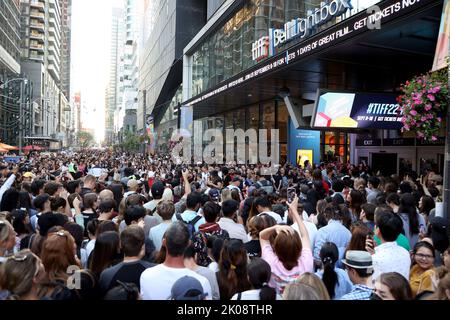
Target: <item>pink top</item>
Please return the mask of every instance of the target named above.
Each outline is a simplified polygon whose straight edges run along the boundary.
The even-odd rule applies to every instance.
[[[306,272],[313,272],[313,257],[311,249],[307,248],[303,248],[296,267],[291,270],[287,270],[277,256],[273,250],[271,244],[266,244],[262,249],[262,258],[271,266],[272,276],[270,282],[270,286],[276,289],[278,294],[282,295],[285,287],[290,283],[294,281],[301,275]]]

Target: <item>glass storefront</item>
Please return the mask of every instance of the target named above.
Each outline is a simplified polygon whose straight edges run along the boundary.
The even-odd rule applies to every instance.
[[[271,129],[279,129],[280,153],[280,160],[283,164],[287,158],[287,147],[288,133],[287,129],[288,113],[286,106],[276,101],[267,101],[260,104],[245,107],[229,111],[225,113],[201,119],[203,126],[203,130],[212,129],[218,129],[222,131],[225,140],[226,134],[225,129],[234,129],[232,130],[242,129],[245,131],[249,129],[268,129],[267,139],[269,143],[264,145],[268,148],[268,155],[270,155]],[[225,146],[234,144],[235,155],[237,155],[237,144],[233,141],[225,141]],[[249,160],[248,138],[246,138],[246,159]],[[209,142],[203,142],[204,149]]]
[[[252,59],[252,44],[263,36],[267,36],[270,28],[282,29],[285,23],[293,19],[306,17],[309,11],[320,7],[321,0],[246,0],[240,9],[232,15],[227,22],[212,33],[197,49],[192,56],[192,96],[195,96],[211,88],[258,63]],[[352,5],[354,9],[339,17],[334,18],[312,31],[316,33],[333,25],[341,20],[380,1],[378,0],[352,0]],[[297,38],[276,49],[279,53],[304,39]]]
[[[168,143],[173,133],[177,128],[177,118],[176,111],[178,104],[182,102],[182,85],[177,90],[173,97],[158,126],[157,127],[157,145],[158,149],[162,152],[168,152]]]
[[[338,161],[344,163],[350,161],[350,146],[349,135],[345,133],[339,132],[322,132],[321,135],[322,159],[326,161]]]
[[[320,5],[320,0],[314,0],[301,2],[297,0],[250,0],[245,2],[241,9],[236,12],[228,21],[205,41],[197,50],[193,55],[192,71],[193,77],[192,81],[193,93],[194,96],[212,87],[244,70],[249,68],[256,64],[252,59],[252,44],[261,37],[267,35],[268,29],[271,27],[281,28],[285,22],[302,15],[306,7]]]

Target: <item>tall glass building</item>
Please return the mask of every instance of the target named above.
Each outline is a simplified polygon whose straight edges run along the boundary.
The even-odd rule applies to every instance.
[[[269,129],[275,129],[279,130],[280,153],[282,160],[296,164],[300,155],[308,150],[317,164],[322,160],[336,160],[355,163],[365,161],[373,167],[387,167],[381,159],[389,159],[389,174],[405,170],[405,166],[418,170],[423,159],[442,163],[443,144],[424,145],[404,134],[395,125],[393,129],[382,122],[370,127],[347,128],[343,123],[324,128],[312,125],[318,106],[318,94],[323,91],[348,92],[357,95],[383,93],[398,96],[400,84],[413,76],[431,70],[441,17],[443,1],[347,0],[343,1],[297,0],[217,0],[218,6],[210,15],[206,24],[184,49],[183,86],[183,106],[191,110],[192,119],[182,119],[183,124],[198,120],[203,123],[203,129],[215,128],[222,129]],[[370,147],[363,144],[368,138],[374,141]]]
[[[181,100],[181,89],[183,69],[183,49],[188,43],[203,26],[206,21],[207,13],[207,0],[149,0],[144,2],[142,10],[142,19],[140,39],[139,57],[140,63],[137,120],[137,128],[138,132],[144,133],[146,129],[146,123],[153,122],[158,143],[161,147],[167,144],[166,138],[177,126],[177,106]]]

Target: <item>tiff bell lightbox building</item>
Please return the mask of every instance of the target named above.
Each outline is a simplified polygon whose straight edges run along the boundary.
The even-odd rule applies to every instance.
[[[207,22],[184,49],[183,64],[183,106],[181,114],[181,127],[189,130],[193,119],[202,121],[204,131],[209,128],[230,129],[279,129],[280,152],[282,160],[297,164],[308,158],[316,163],[322,160],[337,160],[358,163],[364,161],[375,169],[381,169],[385,175],[412,169],[419,170],[426,166],[434,165],[441,169],[444,154],[443,139],[432,145],[427,145],[400,131],[401,126],[396,99],[401,84],[414,76],[431,70],[441,21],[443,1],[417,0],[336,0],[324,2],[319,0],[226,0],[209,16]]]

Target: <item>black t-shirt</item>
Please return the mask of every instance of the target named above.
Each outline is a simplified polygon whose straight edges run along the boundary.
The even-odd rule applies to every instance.
[[[155,264],[150,263],[146,261],[140,260],[139,261],[131,262],[126,263],[122,262],[114,266],[104,270],[101,274],[99,282],[101,291],[103,295],[108,291],[118,285],[117,280],[121,281],[125,283],[134,283],[140,290],[140,277],[142,272],[148,268],[155,266]]]
[[[244,244],[244,248],[245,247],[250,258],[257,258],[261,257],[261,250],[260,241],[258,240],[252,240]]]
[[[98,214],[94,213],[82,212],[83,217],[84,221],[84,236],[87,237],[88,237],[88,232],[87,227],[88,223],[96,218],[98,218]]]
[[[232,179],[230,175],[227,175],[225,176],[223,182],[224,180],[224,187],[227,187],[230,183]]]
[[[273,177],[273,178],[275,182],[275,188],[278,188],[280,184],[280,182],[282,179],[282,177],[280,173],[279,173],[277,174]]]

